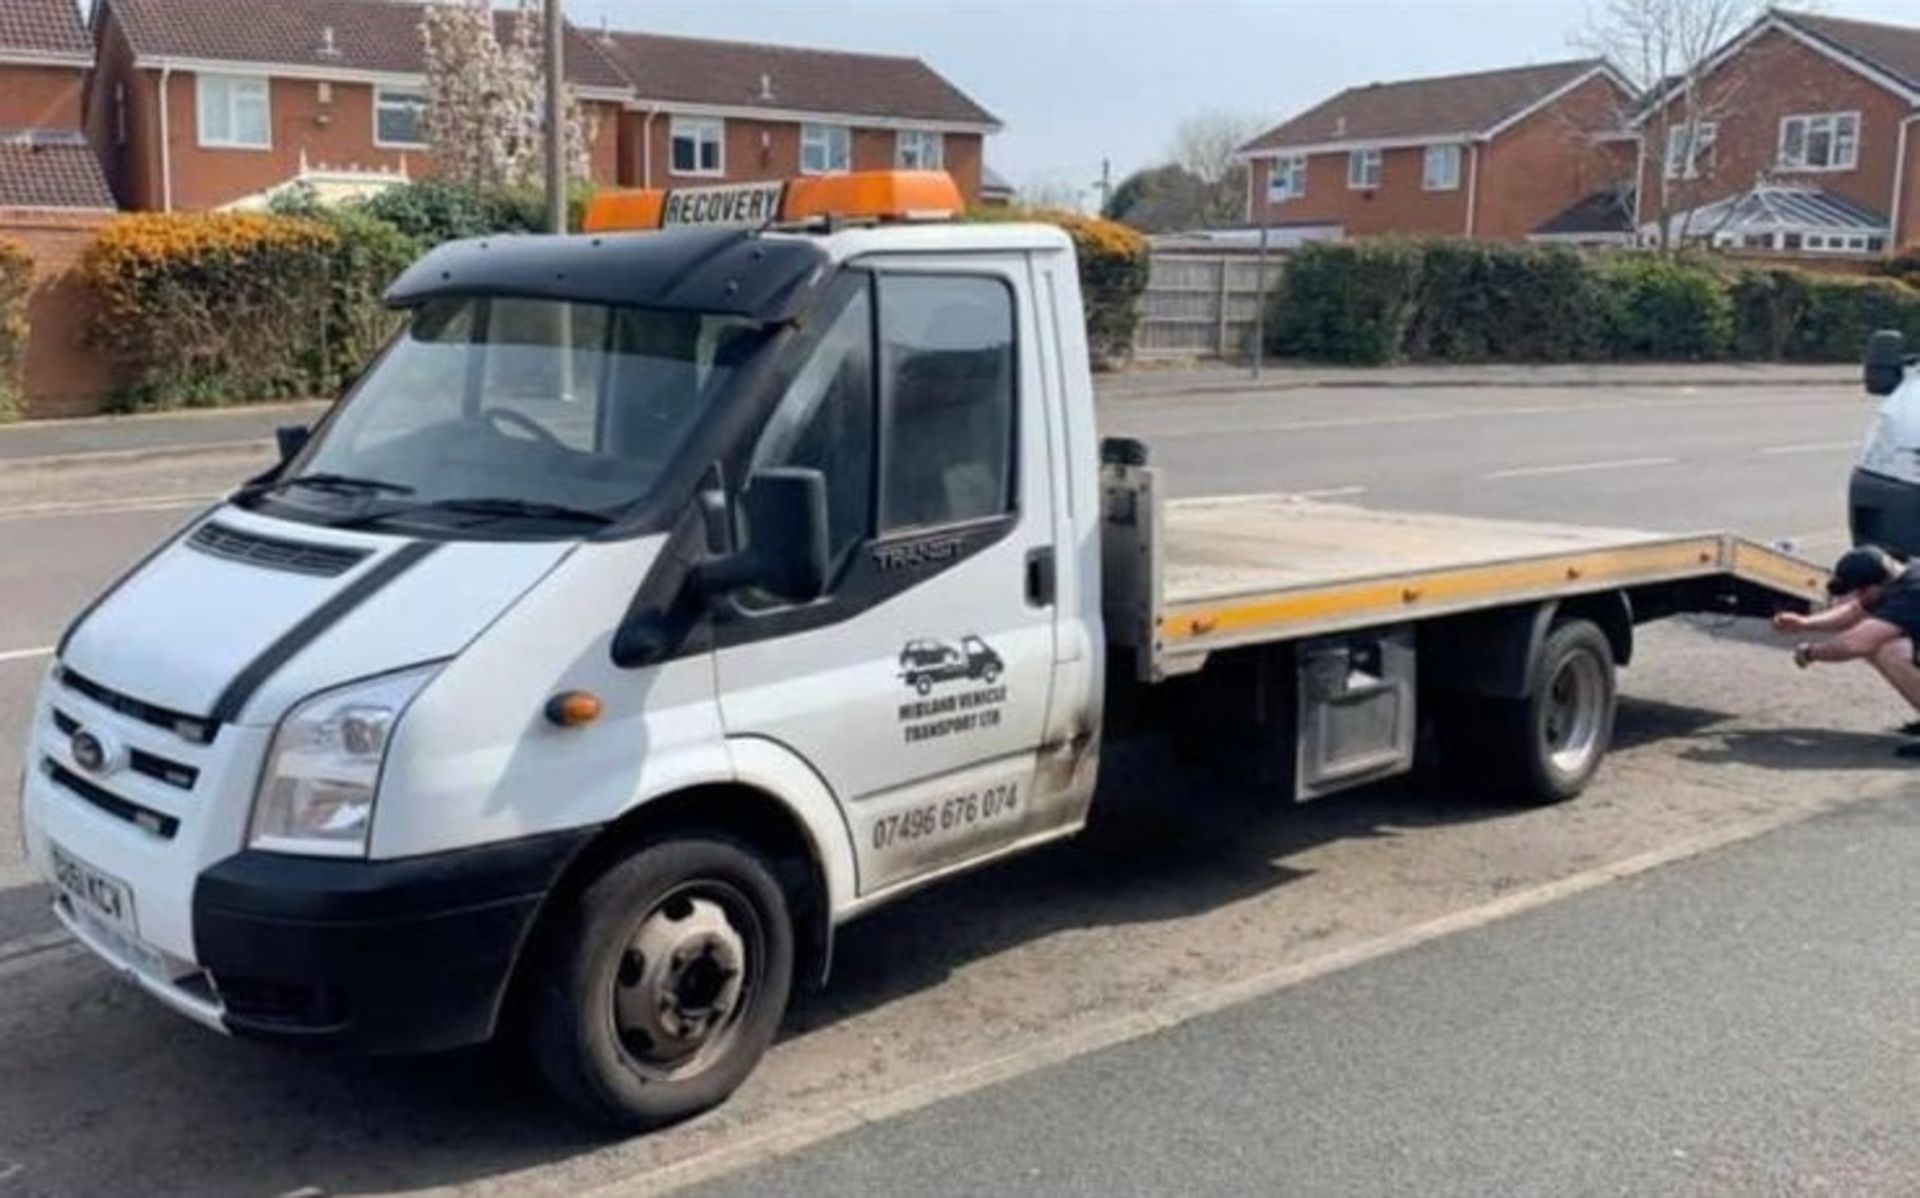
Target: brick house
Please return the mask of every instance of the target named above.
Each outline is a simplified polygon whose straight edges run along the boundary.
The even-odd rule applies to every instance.
[[[997,119],[920,59],[609,31],[596,40],[634,84],[621,136],[621,181],[630,186],[671,187],[900,166],[947,169],[970,202],[982,198],[984,138],[1001,127]]]
[[[432,170],[419,123],[424,91],[419,4],[390,0],[98,0],[92,24],[98,60],[85,105],[88,132],[125,207],[143,209],[207,209],[245,202],[296,177],[343,173],[418,177]],[[919,60],[569,28],[565,70],[592,126],[591,177],[598,184],[681,186],[895,164],[942,165],[953,172],[970,199],[980,192],[982,137],[999,126],[992,116]],[[512,13],[501,12],[501,34],[511,29]]]
[[[419,5],[389,0],[97,0],[92,23],[98,62],[86,100],[87,127],[122,205],[134,209],[191,210],[221,207],[268,190],[318,166],[419,176],[430,170],[420,119],[424,90]],[[593,128],[592,177],[598,182],[616,182],[622,108],[632,89],[589,37],[570,28],[565,71]],[[499,16],[504,36],[511,18]]]
[[[1248,222],[1283,225],[1336,226],[1349,235],[1418,233],[1512,239],[1525,238],[1585,197],[1632,179],[1633,137],[1619,131],[1635,100],[1629,82],[1603,60],[1584,59],[1477,73],[1372,84],[1348,89],[1258,136],[1239,149],[1238,156],[1249,163]]]
[[[1641,240],[1708,241],[1718,246],[1813,254],[1875,255],[1920,242],[1920,29],[1770,10],[1723,46],[1697,71],[1692,89],[1676,84],[1655,96],[1635,124],[1644,141],[1635,220]]]
[[[5,0],[0,5],[0,209],[16,213],[31,211],[97,211],[114,207],[98,166],[82,135],[83,94],[93,48],[71,0]]]

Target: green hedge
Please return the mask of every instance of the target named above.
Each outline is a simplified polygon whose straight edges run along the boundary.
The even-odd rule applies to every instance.
[[[1008,206],[978,208],[968,212],[967,220],[984,223],[1030,221],[1057,225],[1071,237],[1075,245],[1089,351],[1095,369],[1103,369],[1125,360],[1131,353],[1149,273],[1148,244],[1139,232],[1119,222],[1069,211]]]
[[[1661,257],[1625,253],[1590,255],[1562,247],[1504,245],[1443,239],[1420,241],[1386,239],[1309,245],[1294,253],[1270,298],[1270,353],[1339,363],[1741,359],[1852,361],[1875,328],[1899,327],[1920,338],[1920,291],[1889,278],[1840,277],[1782,268],[1753,270],[1704,256]]]
[[[34,261],[31,252],[25,244],[13,239],[0,237],[0,423],[19,416],[22,406],[23,373],[28,332],[27,306],[33,285]]]

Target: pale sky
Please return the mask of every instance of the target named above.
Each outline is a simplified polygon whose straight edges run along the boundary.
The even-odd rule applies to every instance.
[[[920,56],[998,116],[1006,128],[987,142],[987,162],[1016,184],[1090,186],[1109,157],[1116,181],[1137,166],[1159,160],[1180,117],[1214,109],[1282,119],[1349,85],[1423,75],[1455,73],[1580,56],[1569,39],[1586,21],[1589,0],[830,0],[568,0],[569,13],[579,25],[596,25],[604,12],[615,25],[661,32]],[[1826,15],[1920,25],[1917,0],[1828,0],[1815,6]]]

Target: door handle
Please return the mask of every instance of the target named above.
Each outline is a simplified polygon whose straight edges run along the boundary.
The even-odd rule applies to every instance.
[[[1055,549],[1051,546],[1042,546],[1029,549],[1025,562],[1025,595],[1028,605],[1034,607],[1050,607],[1055,603],[1056,581]]]

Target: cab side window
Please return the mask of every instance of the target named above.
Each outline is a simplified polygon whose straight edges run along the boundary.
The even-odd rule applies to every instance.
[[[1005,282],[983,276],[884,274],[878,280],[882,444],[879,531],[886,534],[981,520],[1013,510],[1015,424],[1013,299]]]
[[[836,573],[857,546],[870,535],[875,471],[875,398],[872,356],[872,301],[866,289],[856,294],[833,320],[779,403],[754,455],[753,468],[800,467],[822,471],[827,483],[830,560]]]

